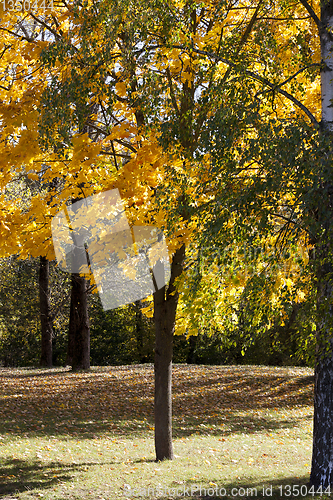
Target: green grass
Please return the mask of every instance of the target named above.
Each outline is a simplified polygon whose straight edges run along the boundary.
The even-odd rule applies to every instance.
[[[288,495],[288,485],[306,485],[309,480],[312,444],[312,415],[313,373],[312,369],[241,366],[207,366],[175,365],[173,371],[174,461],[155,463],[153,416],[153,365],[134,365],[119,367],[95,367],[89,372],[73,373],[65,369],[0,369],[0,499],[5,500],[29,500],[41,498],[48,500],[109,500],[142,498],[161,499],[177,498],[172,488],[180,488],[178,498],[196,499],[222,498],[212,493],[214,489],[225,488],[229,498],[313,498],[313,495]],[[149,488],[144,497],[132,494],[135,487],[143,493]],[[263,494],[263,488],[272,487],[272,496]],[[231,495],[232,488],[242,488],[237,494]]]

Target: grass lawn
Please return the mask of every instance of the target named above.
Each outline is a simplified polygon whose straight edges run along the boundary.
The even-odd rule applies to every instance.
[[[236,498],[325,498],[325,496],[306,494],[310,470],[312,446],[313,384],[313,370],[293,367],[217,366],[175,365],[173,369],[173,428],[175,460],[155,463],[153,405],[153,365],[133,365],[117,367],[93,367],[90,372],[73,373],[65,368],[43,369],[0,369],[0,500],[68,500],[109,500],[147,498],[165,500],[175,498],[198,499]]]

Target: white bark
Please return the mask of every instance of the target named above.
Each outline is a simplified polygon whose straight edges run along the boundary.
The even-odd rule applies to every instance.
[[[333,32],[333,15],[327,15],[323,16],[323,11],[329,11],[329,4],[332,2],[326,2],[326,4],[322,10],[322,20],[328,29],[321,32],[321,51],[322,61],[324,64],[321,73],[321,88],[322,110],[322,125],[328,130],[333,131],[333,81],[332,83],[333,75],[333,46],[332,35],[330,36],[328,32],[329,31]]]
[[[325,210],[318,210],[318,221],[324,231],[319,236],[316,245],[316,255],[320,260],[317,264],[317,307],[318,311],[315,377],[314,410],[314,425],[313,444],[312,467],[310,479],[311,484],[317,488],[321,485],[324,489],[333,484],[333,349],[332,324],[333,310],[331,304],[333,293],[332,277],[333,267],[329,257],[332,247],[333,199],[333,187],[328,179],[322,187],[322,196],[325,201]],[[321,52],[323,67],[321,73],[322,119],[322,134],[331,134],[333,127],[333,38],[331,33],[333,26],[333,0],[321,0],[321,23],[320,30]],[[318,206],[322,203],[318,199]]]

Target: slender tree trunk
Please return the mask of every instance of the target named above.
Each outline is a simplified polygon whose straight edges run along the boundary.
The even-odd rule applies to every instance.
[[[41,351],[40,366],[47,367],[52,367],[52,339],[53,333],[52,320],[50,312],[49,282],[49,262],[46,257],[40,256],[39,277],[39,286],[40,308],[41,330]]]
[[[333,239],[333,187],[327,184],[322,187],[322,195],[318,207],[318,221],[324,230],[318,239],[316,246],[317,276],[317,335],[315,377],[313,449],[310,483],[317,488],[321,486],[325,488],[333,483],[333,347],[332,324],[333,314],[332,303],[333,291],[332,287],[333,279],[332,255]],[[322,119],[322,134],[332,134],[333,128],[333,86],[332,82],[333,76],[333,42],[331,32],[333,25],[333,0],[321,0],[321,20],[320,35],[322,60],[324,64],[321,73]]]
[[[197,358],[195,351],[198,338],[197,334],[196,336],[192,335],[189,339],[189,345],[190,345],[187,357],[187,364],[194,364],[196,361],[196,356]]]
[[[71,290],[70,313],[69,324],[68,333],[67,352],[65,365],[67,365],[72,366],[73,362],[73,358],[75,337],[75,322],[74,324],[75,319],[73,303],[73,287]]]
[[[72,273],[72,279],[71,306],[72,314],[69,329],[73,328],[74,332],[74,343],[72,367],[73,371],[81,369],[87,370],[90,369],[90,331],[87,301],[87,288],[86,279],[78,274]]]
[[[139,360],[140,364],[144,362],[144,354],[143,350],[144,344],[144,326],[142,313],[141,308],[141,303],[139,299],[137,302],[136,300],[134,304],[135,316],[135,325],[136,341]]]
[[[172,357],[173,337],[175,326],[175,321],[178,298],[178,292],[175,293],[175,279],[181,275],[185,256],[185,247],[184,245],[174,253],[171,268],[171,275],[168,288],[164,287],[154,293],[154,317],[156,334],[155,341],[155,432],[155,440],[156,460],[173,459],[172,430]]]

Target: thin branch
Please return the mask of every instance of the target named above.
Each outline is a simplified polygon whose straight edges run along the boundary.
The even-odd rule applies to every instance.
[[[319,123],[309,109],[297,99],[293,96],[287,92],[281,89],[277,88],[276,88],[269,82],[264,79],[260,80],[267,85],[271,87],[271,89],[279,93],[290,100],[306,114],[312,123],[314,125],[318,127]],[[260,81],[259,78],[256,78],[256,75],[252,74],[253,78],[255,78]]]
[[[267,86],[272,90],[282,95],[290,100],[306,114],[310,120],[314,125],[319,126],[319,123],[309,109],[297,99],[289,93],[278,87],[265,78],[249,70],[244,70],[244,73],[249,76],[255,80],[260,82]],[[190,49],[196,53],[206,56],[210,57],[216,61],[220,61],[230,66],[230,67],[237,68],[237,64],[232,62],[229,60],[221,57],[216,54],[206,51],[194,48]],[[184,50],[187,48],[180,45],[172,45],[172,47],[177,49]],[[159,45],[151,47],[151,49],[160,48]]]
[[[100,153],[106,155],[112,156],[117,155],[115,156],[127,159],[131,158],[131,155],[127,154],[129,155],[118,153],[115,150],[115,153],[114,153],[110,151],[105,150],[101,150]],[[117,171],[119,169],[117,165],[116,167]],[[113,147],[114,149],[114,146]]]
[[[11,45],[5,45],[5,46],[0,56],[0,58],[1,60],[7,50],[11,48],[13,46]]]
[[[280,21],[291,21],[306,20],[311,18],[311,16],[302,17],[292,18],[288,17],[284,18],[281,18],[264,16],[259,18],[261,19],[259,20],[263,20]]]
[[[252,30],[253,26],[257,19],[258,18],[259,10],[263,1],[264,0],[259,0],[258,4],[248,25],[241,39],[238,47],[237,54],[238,54],[244,44],[247,40]]]
[[[322,65],[319,63],[312,63],[307,66],[302,68],[296,72],[296,73],[291,76],[286,80],[278,85],[281,87],[288,83],[302,72],[311,67],[319,67]]]
[[[262,76],[258,75],[251,71],[245,70],[245,74],[269,87],[272,90],[276,91],[290,100],[306,114],[314,125],[319,126],[318,122],[314,116],[307,107],[300,102],[300,101],[290,94],[282,89],[278,87]],[[197,49],[193,49],[194,52],[210,57],[214,59],[225,63],[232,67],[237,68],[237,64],[230,61],[215,54],[209,53],[209,52]],[[175,48],[179,48],[183,49],[185,47],[179,46],[172,46]]]
[[[60,35],[63,36],[63,31],[60,29],[58,28],[60,28],[60,25],[57,19],[53,14],[52,17],[52,18],[58,30],[59,29],[59,31]]]
[[[280,218],[288,222],[298,226],[301,227],[301,225],[296,221],[280,214],[270,212],[270,215],[273,216]]]
[[[1,85],[0,84],[0,89],[7,91],[9,91],[12,87],[12,83],[8,88]]]
[[[135,153],[137,153],[137,149],[128,143],[125,142],[119,139],[114,139],[114,141],[130,150]]]
[[[176,99],[173,88],[172,81],[172,80],[169,67],[166,69],[166,73],[168,81],[170,92],[172,102],[175,110],[178,116],[180,116],[180,114]]]
[[[259,12],[260,7],[263,0],[259,0],[258,4],[248,25],[244,33],[243,34],[236,51],[235,56],[237,56],[240,52],[242,48],[242,47],[246,42],[251,33],[254,24],[257,19]],[[224,83],[228,77],[231,71],[232,66],[230,64],[227,70],[224,75],[222,82]],[[217,55],[218,56],[219,55],[219,51],[218,50]]]
[[[117,171],[119,170],[117,161],[116,152],[114,146],[113,141],[111,141],[112,152],[114,157],[115,166]]]
[[[31,12],[29,12],[30,16],[37,22],[43,26],[53,34],[57,40],[60,40],[61,38],[61,36],[52,28],[42,20],[37,17]]]
[[[318,17],[311,6],[307,1],[308,0],[299,0],[308,12],[316,24],[318,28],[318,30],[321,30],[323,25],[322,24],[321,20]]]
[[[114,141],[122,145],[128,149],[135,153],[137,152],[136,148],[135,148],[130,144],[123,141],[119,139],[114,139]],[[110,134],[108,132],[103,130],[97,126],[92,123],[88,122],[87,125],[88,126],[93,128],[102,134],[106,137],[106,136]]]
[[[15,36],[16,38],[20,38],[21,40],[25,40],[31,43],[35,41],[31,39],[14,32],[8,29],[0,27],[0,30],[8,33]]]
[[[27,40],[29,40],[29,42],[33,42],[34,40],[34,38],[30,35],[28,33],[26,29],[23,24],[23,20],[21,23],[19,23],[20,28],[23,32],[26,37]]]

